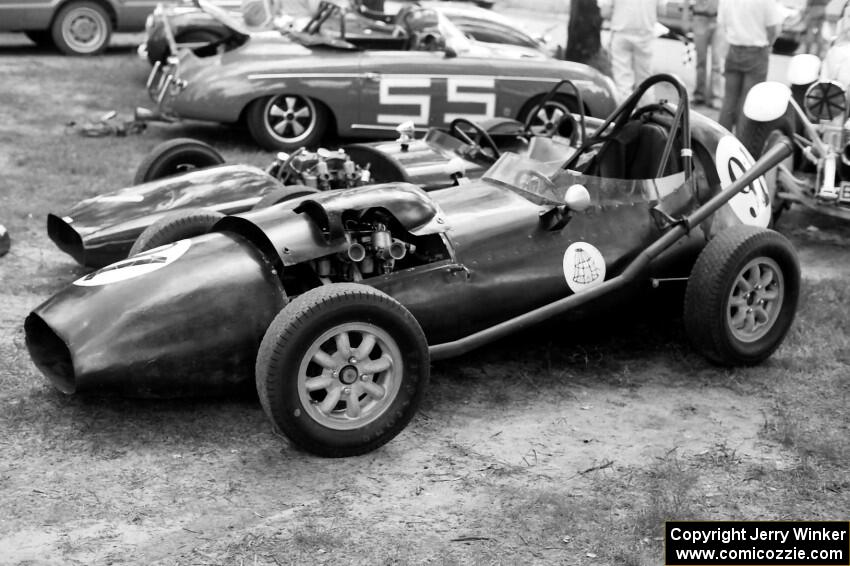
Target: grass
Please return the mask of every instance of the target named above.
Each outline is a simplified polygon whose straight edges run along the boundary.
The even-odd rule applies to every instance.
[[[13,252],[0,260],[0,506],[0,563],[261,564],[658,564],[663,521],[674,519],[842,519],[850,505],[846,466],[850,452],[848,405],[850,352],[850,294],[844,277],[806,283],[797,320],[782,348],[762,366],[729,370],[713,367],[693,352],[683,338],[681,322],[664,315],[676,308],[652,303],[629,314],[617,308],[589,320],[560,320],[447,362],[436,363],[423,408],[403,435],[373,454],[345,460],[321,460],[294,450],[272,430],[255,398],[138,401],[105,397],[65,397],[52,390],[29,361],[20,324],[29,310],[83,272],[70,259],[55,250],[44,234],[44,214],[129,182],[142,155],[160,141],[177,136],[199,136],[221,149],[229,160],[263,164],[269,156],[251,147],[243,131],[199,124],[152,126],[144,134],[122,138],[83,138],[63,124],[115,109],[126,117],[135,105],[148,103],[142,89],[147,66],[133,57],[130,40],[93,59],[65,58],[38,51],[5,36],[0,39],[0,69],[6,81],[0,96],[0,221],[12,230]],[[850,242],[848,228],[805,217],[801,226],[781,224],[797,244],[833,253]]]

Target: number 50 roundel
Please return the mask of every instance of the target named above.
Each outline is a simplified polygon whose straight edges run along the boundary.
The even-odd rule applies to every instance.
[[[756,180],[730,200],[728,204],[735,215],[742,223],[762,227],[767,227],[771,216],[771,206],[769,193],[763,176],[759,176]],[[721,184],[724,189],[750,169],[754,164],[754,159],[737,138],[731,135],[727,135],[719,140],[716,152],[715,159],[717,170]]]

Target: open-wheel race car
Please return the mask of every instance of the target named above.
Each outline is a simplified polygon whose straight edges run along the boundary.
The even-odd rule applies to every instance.
[[[686,87],[673,77],[662,75],[648,79],[604,122],[557,162],[506,151],[478,180],[427,193],[413,183],[397,182],[310,194],[272,206],[220,219],[209,234],[171,242],[85,275],[35,309],[25,320],[26,342],[35,365],[64,393],[110,390],[133,395],[204,395],[254,379],[263,409],[277,427],[301,448],[329,457],[365,453],[389,441],[409,423],[425,393],[431,360],[452,357],[555,316],[574,317],[575,309],[627,298],[654,283],[686,281],[684,326],[695,348],[718,365],[756,364],[771,355],[780,344],[795,317],[800,275],[796,254],[784,236],[765,228],[770,214],[762,175],[792,150],[780,143],[754,164],[737,139],[709,120],[689,114]],[[648,88],[665,80],[679,92],[679,106],[637,104]],[[732,160],[746,165],[738,178],[730,178]]]
[[[447,129],[433,128],[417,140],[411,123],[401,124],[396,141],[348,144],[337,150],[308,151],[303,147],[289,154],[279,153],[265,170],[245,164],[224,164],[224,158],[214,148],[198,140],[179,138],[160,143],[139,163],[132,186],[83,200],[64,212],[48,214],[47,233],[58,246],[85,266],[100,267],[126,258],[130,251],[142,251],[167,238],[196,236],[207,232],[220,217],[275,204],[313,192],[395,181],[412,183],[429,192],[479,178],[505,150],[520,153],[539,161],[563,159],[567,151],[574,151],[588,127],[600,126],[601,120],[554,110],[548,103],[568,92],[583,106],[581,90],[565,79],[553,87],[528,114],[525,123],[499,117],[474,123],[464,118],[455,118]]]
[[[777,143],[793,143],[795,151],[772,172],[766,176],[772,207],[773,220],[777,220],[783,211],[795,203],[829,216],[850,219],[850,114],[848,110],[846,85],[832,77],[815,54],[796,55],[789,64],[790,87],[778,82],[767,82],[756,85],[748,93],[743,110],[746,118],[740,133],[741,140],[754,156],[758,156]],[[844,58],[850,59],[849,46],[831,48],[845,50]],[[845,69],[845,81],[850,79]]]
[[[583,90],[586,114],[605,118],[616,106],[616,89],[611,79],[584,64],[557,60],[541,55],[530,59],[509,46],[497,48],[470,40],[440,11],[411,4],[400,10],[393,25],[376,22],[370,33],[356,33],[348,27],[349,3],[343,0],[322,0],[313,18],[299,31],[252,33],[235,31],[241,27],[236,21],[229,24],[235,35],[215,47],[177,50],[166,64],[155,63],[146,85],[157,109],[137,109],[138,120],[163,120],[192,119],[230,124],[244,123],[255,142],[268,149],[288,151],[320,143],[328,134],[376,138],[391,138],[398,123],[410,120],[418,130],[448,126],[457,116],[471,119],[512,118],[523,121],[552,85],[563,79],[571,79]],[[576,98],[567,96],[548,102],[554,112],[578,111]],[[229,21],[227,13],[217,14],[222,21]]]

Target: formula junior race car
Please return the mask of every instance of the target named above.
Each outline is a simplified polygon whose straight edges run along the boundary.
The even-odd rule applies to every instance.
[[[759,156],[775,144],[793,142],[797,150],[767,177],[774,219],[778,219],[783,210],[795,203],[829,216],[850,219],[850,117],[847,100],[847,85],[850,79],[850,39],[832,46],[823,65],[817,56],[807,54],[794,56],[789,65],[790,87],[778,82],[765,82],[754,86],[747,95],[744,107],[745,120],[741,132],[741,139],[753,155]]]
[[[788,145],[777,145],[754,164],[737,139],[714,123],[689,113],[686,87],[671,76],[655,76],[644,83],[597,130],[560,161],[542,161],[505,151],[479,180],[430,192],[405,181],[309,194],[273,206],[220,219],[209,234],[168,243],[83,276],[35,309],[24,322],[28,349],[36,366],[64,393],[110,390],[135,395],[209,394],[254,379],[262,406],[275,425],[300,447],[325,456],[347,456],[374,450],[397,435],[412,418],[426,390],[430,361],[455,356],[549,318],[574,316],[575,309],[625,298],[656,281],[687,279],[684,312],[685,328],[696,349],[719,365],[755,364],[770,356],[782,341],[795,316],[800,276],[796,254],[786,238],[765,228],[770,214],[762,175],[790,152]],[[648,88],[662,80],[672,84],[680,94],[679,106],[637,104]]]
[[[379,138],[391,137],[397,124],[410,119],[418,130],[448,125],[458,116],[480,121],[497,117],[524,120],[540,98],[560,79],[571,79],[583,90],[587,114],[604,118],[616,107],[616,90],[611,79],[586,65],[540,56],[532,59],[516,54],[512,46],[494,47],[471,41],[439,11],[410,4],[399,12],[393,25],[376,22],[370,33],[354,33],[349,26],[350,5],[344,0],[323,0],[313,18],[300,31],[251,33],[237,31],[241,26],[222,10],[214,13],[235,32],[226,42],[209,48],[183,49],[166,64],[155,63],[148,80],[148,91],[157,109],[137,109],[137,119],[189,119],[228,123],[244,122],[255,142],[268,149],[288,151],[318,144],[327,134]],[[553,111],[578,110],[575,98],[549,101]],[[201,0],[200,4],[213,13],[216,9]]]

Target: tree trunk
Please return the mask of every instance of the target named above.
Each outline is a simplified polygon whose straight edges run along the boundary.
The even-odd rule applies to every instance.
[[[602,17],[596,0],[571,0],[570,15],[567,32],[567,44],[564,59],[589,65],[610,76],[611,70],[607,52],[602,48],[601,37]]]

